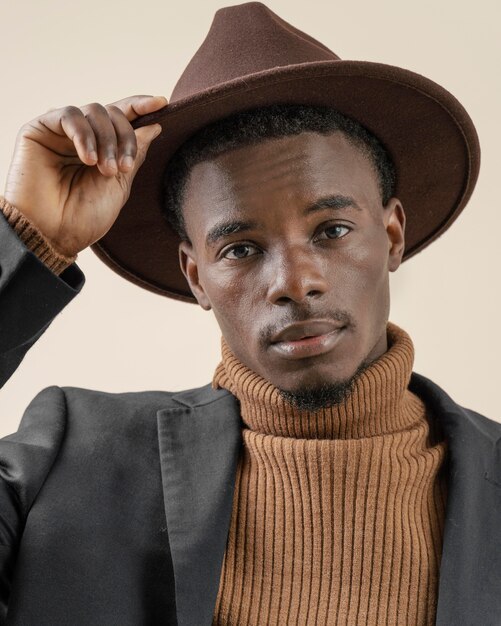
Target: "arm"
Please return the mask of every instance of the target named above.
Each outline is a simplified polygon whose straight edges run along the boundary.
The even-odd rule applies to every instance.
[[[81,289],[85,281],[84,275],[74,263],[79,252],[101,238],[111,227],[127,198],[135,174],[143,162],[149,145],[162,128],[158,124],[134,130],[129,122],[141,115],[149,113],[165,105],[164,97],[132,96],[106,107],[95,103],[81,109],[72,106],[54,109],[23,125],[19,131],[7,179],[5,195],[0,198],[0,388],[10,378],[28,350],[48,327],[52,320]]]
[[[15,221],[11,226],[4,211],[0,212],[0,387],[4,385],[17,368],[29,349],[48,327],[54,318],[81,290],[85,282],[85,278],[78,266],[49,255],[30,229],[24,228],[25,238],[31,237],[31,242],[46,259],[48,264],[44,263],[22,240],[22,231],[18,234]],[[59,277],[55,272],[60,271]],[[49,265],[55,269],[49,269]]]
[[[24,125],[19,132],[0,208],[0,387],[10,378],[30,348],[48,327],[54,318],[82,289],[86,278],[74,262],[78,253],[102,237],[114,222],[126,200],[134,175],[144,160],[148,146],[161,129],[160,125],[145,126],[135,131],[129,122],[166,104],[165,98],[134,96],[106,108],[96,104],[88,105],[84,112],[74,106],[52,110]],[[63,392],[55,385],[44,389],[33,399],[24,414],[17,432],[0,440],[0,625],[5,622],[18,549],[30,509],[58,454],[64,436],[66,409]]]
[[[25,410],[17,432],[0,439],[0,624],[5,624],[15,565],[20,541],[29,512],[56,459],[64,437],[66,422],[66,406],[64,392],[55,385],[44,389],[36,395]]]
[[[76,254],[70,257],[61,254],[55,249],[34,224],[33,224],[15,207],[10,204],[6,199],[0,196],[0,209],[9,224],[26,246],[29,249],[50,269],[59,276],[70,264],[76,261],[78,255]]]

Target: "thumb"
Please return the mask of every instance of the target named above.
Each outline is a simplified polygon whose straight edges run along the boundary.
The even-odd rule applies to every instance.
[[[144,162],[147,152],[153,140],[161,133],[162,129],[161,124],[155,124],[149,125],[135,129],[137,144],[137,152],[136,157],[134,160],[134,165],[132,170],[127,174],[133,179],[142,163]]]

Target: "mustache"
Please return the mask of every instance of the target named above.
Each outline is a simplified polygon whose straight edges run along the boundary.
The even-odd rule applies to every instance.
[[[297,322],[306,322],[315,319],[319,319],[336,322],[345,326],[349,326],[353,328],[356,326],[355,321],[351,314],[347,311],[342,309],[318,310],[308,309],[290,309],[287,317],[271,325],[265,327],[260,333],[260,339],[263,344],[269,343],[272,337],[281,331],[284,327]]]

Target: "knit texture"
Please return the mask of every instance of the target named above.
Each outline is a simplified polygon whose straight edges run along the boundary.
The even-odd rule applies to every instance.
[[[213,621],[213,625],[312,625],[422,626],[435,624],[439,571],[447,490],[443,465],[447,446],[437,422],[427,413],[423,401],[407,389],[415,356],[412,341],[406,332],[389,322],[387,330],[388,350],[362,373],[344,402],[313,412],[299,410],[281,398],[276,387],[240,362],[221,338],[222,358],[214,373],[212,386],[226,388],[238,398],[241,406],[243,445],[237,469],[231,521]]]
[[[63,271],[77,259],[77,255],[70,257],[59,253],[35,225],[16,208],[7,201],[4,197],[0,196],[0,209],[10,225],[15,231],[24,244],[51,270],[58,275]]]

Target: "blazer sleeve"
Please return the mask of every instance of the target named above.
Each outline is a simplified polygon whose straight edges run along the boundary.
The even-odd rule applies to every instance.
[[[8,607],[8,600],[15,570],[16,556],[28,513],[51,468],[60,448],[65,427],[66,409],[64,394],[59,387],[53,386],[44,389],[35,396],[25,411],[17,432],[0,439],[0,625],[5,623]],[[17,368],[29,349],[44,332],[58,313],[80,292],[85,282],[85,276],[75,263],[65,269],[59,276],[46,266],[22,241],[0,211],[0,388],[4,385]]]
[[[85,276],[75,263],[66,268],[59,276],[50,270],[32,251],[27,248],[7,221],[4,215],[0,212],[0,388],[4,385],[17,368],[29,349],[48,327],[54,318],[82,289],[85,282]]]
[[[35,396],[25,410],[17,432],[0,439],[0,624],[4,624],[7,614],[10,591],[14,574],[18,548],[29,511],[50,471],[62,444],[66,425],[66,403],[63,390],[57,386],[51,386],[43,389]]]

